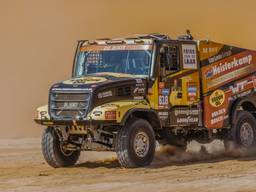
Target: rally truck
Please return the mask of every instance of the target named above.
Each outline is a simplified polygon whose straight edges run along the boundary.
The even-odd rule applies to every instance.
[[[215,139],[223,140],[227,150],[232,146],[237,148],[253,149],[256,145],[256,96],[255,92],[256,84],[256,51],[206,40],[194,40],[190,34],[180,36],[176,39],[172,39],[163,34],[149,34],[113,39],[82,40],[78,42],[73,65],[72,78],[52,85],[49,92],[49,100],[48,104],[37,109],[35,121],[45,127],[42,137],[42,153],[47,163],[54,168],[74,165],[77,161],[81,151],[115,151],[121,166],[128,168],[146,166],[152,162],[157,142],[176,146],[184,150],[188,142],[195,140],[201,143],[208,143]]]

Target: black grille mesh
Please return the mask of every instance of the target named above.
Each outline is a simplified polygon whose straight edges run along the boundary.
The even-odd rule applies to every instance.
[[[89,105],[90,97],[90,93],[86,92],[52,92],[51,97],[51,103],[50,108],[52,116],[57,119],[68,119],[81,118],[85,116],[87,112]]]

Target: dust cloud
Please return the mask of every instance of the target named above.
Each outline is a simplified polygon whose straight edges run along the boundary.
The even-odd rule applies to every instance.
[[[26,0],[0,0],[0,63],[1,67],[0,74],[1,89],[0,102],[1,138],[38,137],[41,133],[41,128],[33,122],[36,107],[47,103],[49,86],[55,82],[70,78],[73,58],[77,40],[110,37],[119,37],[133,34],[159,32],[168,34],[174,39],[180,34],[184,33],[186,29],[190,29],[194,37],[198,39],[210,39],[243,47],[255,49],[256,41],[254,37],[256,33],[255,20],[256,14],[255,10],[256,4],[255,0],[239,0],[227,1],[217,0],[213,1],[197,0],[192,1],[170,0],[140,0],[121,1],[115,0],[97,0],[93,1],[79,0],[74,1],[64,0],[46,0],[42,1]]]
[[[221,161],[229,159],[249,157],[255,157],[256,153],[256,151],[254,150],[247,150],[249,149],[231,147],[229,150],[225,150],[224,144],[222,141],[218,140],[214,140],[214,141],[208,144],[199,144],[199,143],[195,141],[191,141],[188,145],[186,150],[182,150],[170,145],[158,145],[154,161],[152,165],[153,167],[155,166],[159,166],[163,165],[166,166],[166,164],[172,165],[173,164],[187,164],[195,162],[208,162]]]
[[[193,163],[199,164],[205,162],[209,163],[213,163],[219,161],[234,159],[251,158],[255,159],[256,155],[256,150],[250,150],[243,148],[239,148],[231,147],[230,150],[225,150],[223,141],[215,140],[208,144],[201,144],[195,141],[189,142],[186,149],[181,149],[174,146],[168,145],[161,145],[157,143],[156,151],[154,159],[152,163],[149,167],[153,168],[171,165],[185,165]],[[109,166],[107,167],[118,167],[120,166],[117,159],[115,152],[106,152],[104,153],[92,153],[89,158],[84,152],[78,161],[83,162],[87,161],[88,163],[101,165],[104,164]]]

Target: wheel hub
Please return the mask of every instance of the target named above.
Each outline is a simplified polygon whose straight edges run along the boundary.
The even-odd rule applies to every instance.
[[[60,149],[63,155],[68,157],[68,156],[72,155],[73,151],[69,150],[66,149],[66,145],[62,144],[60,144]]]
[[[140,132],[136,134],[134,142],[134,150],[136,154],[140,157],[145,157],[147,155],[149,148],[149,139],[148,135],[144,132]]]
[[[245,146],[245,147],[249,147],[253,144],[254,140],[254,132],[252,126],[248,123],[246,122],[242,124],[240,131],[240,136],[241,144]]]

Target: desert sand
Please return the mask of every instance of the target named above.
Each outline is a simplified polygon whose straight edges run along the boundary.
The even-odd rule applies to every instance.
[[[200,192],[213,192],[217,191],[234,192],[254,192],[256,188],[256,171],[255,169],[256,163],[254,155],[245,157],[240,154],[233,155],[225,154],[221,143],[217,141],[210,145],[206,145],[206,149],[210,153],[200,152],[200,145],[193,143],[189,145],[187,152],[173,154],[172,148],[160,148],[157,153],[152,165],[144,168],[128,169],[121,168],[116,159],[115,153],[109,152],[83,152],[77,165],[73,167],[55,169],[48,166],[45,162],[42,156],[40,146],[40,139],[23,139],[13,140],[1,139],[0,144],[0,192],[14,191],[17,192],[57,191],[66,192],[91,191],[95,192],[102,191],[128,191],[132,192],[137,191],[144,192],[159,191]]]

